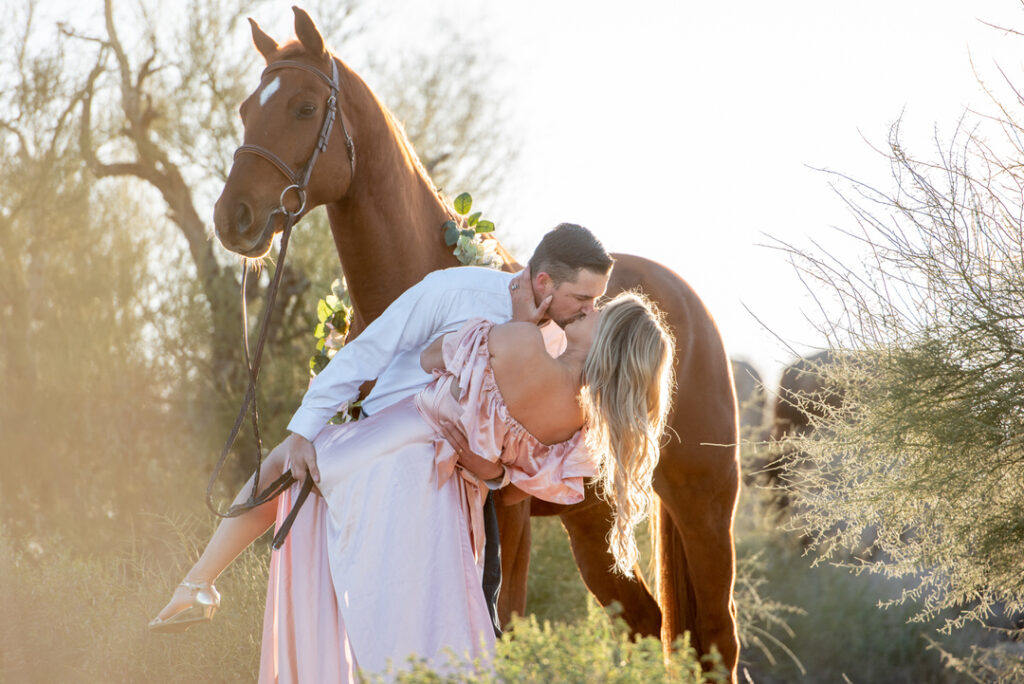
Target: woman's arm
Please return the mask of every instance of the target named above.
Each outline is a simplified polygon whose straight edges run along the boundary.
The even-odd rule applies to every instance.
[[[420,357],[421,366],[425,372],[429,373],[436,369],[444,369],[443,350],[443,341],[447,335],[442,335],[424,349]]]
[[[503,476],[506,469],[500,463],[491,461],[476,454],[472,451],[464,434],[455,426],[450,423],[442,423],[440,427],[442,433],[446,440],[455,450],[458,457],[458,463],[464,468],[482,480],[494,480]]]

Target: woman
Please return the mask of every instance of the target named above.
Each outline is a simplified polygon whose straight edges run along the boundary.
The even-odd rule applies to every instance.
[[[583,499],[583,477],[596,476],[616,515],[608,541],[618,570],[628,575],[638,555],[632,530],[651,508],[651,476],[657,461],[671,383],[673,343],[658,314],[642,296],[623,293],[600,310],[565,327],[566,349],[556,360],[547,355],[539,328],[526,322],[497,325],[478,319],[433,343],[420,357],[424,369],[432,369],[436,379],[421,392],[359,422],[325,428],[316,439],[321,491],[326,508],[326,539],[310,540],[294,528],[283,550],[272,559],[261,680],[300,679],[302,669],[322,680],[327,672],[340,671],[343,680],[360,668],[373,673],[414,653],[438,667],[446,660],[445,650],[485,657],[493,646],[493,634],[480,585],[483,540],[481,510],[486,489],[480,479],[502,476],[510,491],[559,503],[575,503]],[[218,533],[151,628],[182,627],[208,617],[220,600],[212,583],[236,553],[267,529],[266,516],[257,509],[227,534]],[[457,454],[441,436],[445,424],[454,424],[478,458],[471,472],[456,465]],[[288,596],[300,573],[305,599]],[[320,616],[313,621],[293,615],[308,608]],[[287,465],[267,462],[270,478]],[[316,588],[326,574],[334,590]],[[277,583],[283,573],[292,577],[285,587]]]

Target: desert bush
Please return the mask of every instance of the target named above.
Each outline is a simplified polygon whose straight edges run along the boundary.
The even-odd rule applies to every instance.
[[[820,369],[824,380],[844,393],[842,407],[816,406],[811,432],[792,440],[795,448],[806,455],[792,469],[792,490],[802,506],[795,523],[825,557],[843,560],[869,526],[876,535],[869,554],[849,566],[900,579],[905,589],[890,602],[916,604],[919,620],[946,615],[945,632],[972,622],[986,624],[994,613],[1012,616],[1024,610],[1024,446],[1024,320],[1020,305],[1024,291],[1024,150],[1017,98],[1012,109],[1000,106],[992,117],[965,116],[946,142],[936,137],[936,150],[925,156],[905,147],[898,123],[892,130],[886,150],[893,181],[885,188],[838,176],[837,187],[852,211],[858,229],[845,233],[859,250],[789,249],[821,306],[822,331],[837,361]],[[999,681],[1024,681],[1024,653],[1000,650]],[[972,675],[990,681],[994,675],[979,670]],[[1021,636],[1008,622],[1007,636]],[[950,656],[950,664],[969,662]]]

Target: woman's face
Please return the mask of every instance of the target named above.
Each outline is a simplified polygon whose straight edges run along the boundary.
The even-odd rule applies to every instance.
[[[577,345],[589,349],[593,341],[597,329],[601,314],[601,310],[597,309],[586,312],[578,318],[567,325],[564,329],[566,336],[567,343],[571,345]]]

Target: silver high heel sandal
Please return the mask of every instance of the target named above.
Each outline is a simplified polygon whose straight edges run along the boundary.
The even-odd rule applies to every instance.
[[[147,625],[150,631],[162,633],[175,633],[182,632],[196,624],[210,621],[220,604],[220,595],[211,582],[201,582],[197,583],[186,580],[181,582],[179,586],[189,589],[194,594],[191,603],[176,613],[164,619],[156,617]]]

